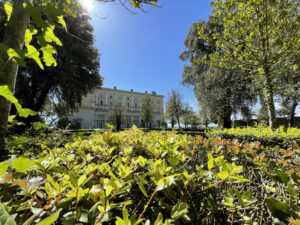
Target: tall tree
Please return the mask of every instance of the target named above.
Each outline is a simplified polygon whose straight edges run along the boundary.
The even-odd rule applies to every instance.
[[[224,48],[224,54],[221,54],[217,51],[201,59],[201,62],[207,62],[211,65],[223,66],[227,68],[240,68],[244,70],[251,71],[252,75],[258,79],[263,81],[264,95],[269,117],[270,128],[273,130],[277,127],[274,100],[274,91],[275,85],[279,72],[288,68],[294,63],[291,57],[299,54],[300,44],[299,40],[300,36],[300,19],[299,14],[300,1],[288,0],[217,0],[211,3],[214,8],[213,13],[213,18],[215,22],[222,21],[224,28],[221,32],[216,32],[213,38],[205,33],[204,23],[198,23],[199,37],[208,42],[216,43],[217,48]]]
[[[152,120],[153,116],[153,104],[151,99],[149,95],[145,95],[143,99],[142,100],[141,114],[142,120],[144,123],[146,127],[150,128],[149,125],[149,124]]]
[[[109,112],[109,118],[112,122],[118,132],[119,130],[120,132],[121,126],[125,121],[125,111],[126,111],[124,107],[121,102],[116,102],[116,104],[112,106],[112,108]]]
[[[56,52],[55,48],[50,43],[54,43],[61,45],[60,40],[54,35],[53,30],[56,23],[59,23],[66,28],[63,16],[68,13],[72,13],[73,7],[77,7],[77,1],[62,0],[60,1],[49,0],[36,1],[12,0],[10,1],[5,1],[0,7],[6,11],[7,15],[7,25],[5,28],[4,34],[0,44],[0,86],[4,86],[7,85],[11,92],[15,92],[15,86],[19,65],[25,65],[24,60],[25,57],[34,59],[40,67],[57,65],[55,59],[53,56]],[[7,124],[11,106],[11,102],[0,95],[0,141],[2,141],[7,131]],[[132,0],[131,3],[132,7],[142,8],[142,3],[155,5],[158,0]],[[37,50],[31,43],[34,36],[38,41],[39,47]],[[97,0],[100,2],[113,2],[116,0]],[[44,64],[41,62],[40,55],[42,51]],[[37,32],[37,28],[41,29],[42,32]],[[25,44],[26,49],[22,49],[24,44]]]
[[[222,68],[216,64],[212,66],[199,60],[206,58],[208,63],[210,61],[209,56],[214,53],[223,54],[224,50],[221,48],[217,48],[215,41],[208,42],[204,39],[198,38],[199,28],[192,26],[184,42],[187,49],[182,52],[179,58],[184,61],[189,61],[189,65],[185,65],[182,77],[182,83],[185,85],[194,87],[194,92],[201,108],[205,108],[205,112],[210,114],[209,117],[216,119],[220,127],[231,128],[231,115],[241,110],[244,105],[253,105],[256,101],[256,97],[253,91],[252,79],[244,72],[238,69],[228,68]],[[212,40],[216,33],[223,31],[223,26],[209,18],[208,22],[202,22],[203,32]]]
[[[180,117],[183,115],[184,111],[184,104],[182,99],[182,95],[179,92],[172,89],[168,94],[168,98],[166,104],[166,113],[168,117],[169,118],[171,119],[171,123],[173,124],[175,119],[177,120],[177,123],[179,127],[179,129],[181,129],[180,122]]]
[[[17,78],[15,95],[23,106],[34,110],[40,113],[48,96],[54,97],[58,100],[63,102],[65,107],[70,111],[75,110],[77,106],[81,103],[82,97],[95,88],[102,85],[102,80],[99,74],[99,54],[94,45],[93,29],[89,22],[89,17],[81,7],[75,10],[76,17],[70,16],[65,16],[65,21],[68,28],[68,32],[57,25],[54,30],[55,35],[59,38],[64,46],[55,46],[57,51],[56,58],[57,67],[47,67],[43,70],[34,62],[28,62],[26,67],[20,67]],[[30,122],[39,118],[30,117],[25,120]]]

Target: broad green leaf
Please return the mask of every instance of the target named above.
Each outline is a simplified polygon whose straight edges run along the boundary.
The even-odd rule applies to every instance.
[[[22,108],[18,101],[13,95],[11,91],[9,89],[7,85],[3,86],[0,86],[0,95],[2,96],[15,105],[16,108],[20,117],[27,117],[31,115],[31,116],[36,115],[36,114],[37,113],[32,110],[26,108]]]
[[[14,168],[19,172],[25,172],[30,168],[35,165],[32,161],[27,158],[21,157],[17,158],[13,161],[13,164],[12,162],[13,168]]]
[[[29,45],[26,45],[27,50],[26,57],[33,59],[38,65],[40,68],[44,70],[44,67],[40,59],[40,53],[34,46],[27,44]]]
[[[277,218],[283,221],[286,221],[287,218],[290,217],[291,213],[291,209],[289,205],[285,202],[283,202],[279,200],[272,198],[267,198],[266,200],[266,204],[268,208],[271,212],[273,217]]]
[[[58,209],[55,213],[41,221],[36,225],[50,225],[52,224],[58,219],[59,215],[62,210],[62,208]]]
[[[219,173],[217,173],[217,176],[223,180],[227,178],[229,175],[228,171],[225,170]]]
[[[39,130],[43,127],[49,129],[51,129],[49,126],[43,123],[39,122],[34,122],[33,125],[34,130]]]
[[[169,176],[171,177],[167,177],[160,179],[162,180],[159,180],[157,184],[156,191],[160,191],[167,188],[168,187],[175,183],[174,178],[174,176]]]
[[[209,170],[213,168],[214,164],[214,159],[211,153],[209,153],[207,154],[208,158],[208,168]]]
[[[12,3],[8,1],[6,1],[4,5],[4,8],[7,15],[7,21],[11,20],[10,19],[13,7]]]
[[[46,42],[50,43],[53,42],[60,46],[62,46],[62,44],[58,37],[55,35],[53,31],[54,31],[55,26],[53,25],[48,25],[44,30],[43,28],[44,33],[44,37],[46,41]]]
[[[42,49],[43,55],[43,61],[45,62],[46,66],[53,66],[51,65],[56,66],[57,64],[57,63],[54,57],[53,58],[53,54],[56,54],[57,52],[53,46],[48,44],[46,46],[42,46],[41,51]]]
[[[10,164],[9,162],[5,161],[4,162],[0,162],[0,177],[4,175],[8,168]]]
[[[0,224],[3,225],[16,225],[15,221],[12,218],[8,213],[2,204],[0,202]]]

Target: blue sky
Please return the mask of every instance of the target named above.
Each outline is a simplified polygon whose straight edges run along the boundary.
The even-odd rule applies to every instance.
[[[179,60],[180,53],[185,49],[183,42],[189,30],[193,23],[200,19],[206,20],[211,11],[209,0],[160,0],[159,4],[162,8],[150,7],[144,7],[150,10],[146,13],[140,12],[133,14],[117,3],[97,3],[91,8],[90,13],[92,18],[91,23],[93,25],[97,48],[98,48],[101,55],[101,66],[100,70],[101,74],[104,78],[104,87],[110,87],[117,86],[118,89],[130,90],[132,88],[136,91],[155,91],[159,94],[166,95],[172,89],[179,90],[184,97],[184,99],[196,108],[197,105],[192,88],[183,87],[180,83],[184,63]],[[107,17],[101,20],[100,17]]]

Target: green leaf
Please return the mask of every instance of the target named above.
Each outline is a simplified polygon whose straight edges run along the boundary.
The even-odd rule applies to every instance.
[[[266,204],[268,208],[271,212],[273,217],[277,218],[283,221],[285,221],[290,217],[291,213],[291,209],[289,205],[285,202],[283,202],[273,198],[267,198],[266,200]]]
[[[86,175],[84,173],[83,175],[79,177],[78,182],[78,186],[81,186],[83,184],[86,179]]]
[[[171,218],[175,220],[177,220],[185,216],[188,212],[188,204],[183,202],[179,202],[181,201],[177,202],[175,206],[172,209],[171,214]]]
[[[13,164],[13,168],[14,168],[19,172],[25,172],[30,168],[35,165],[35,164],[31,162],[32,161],[27,158],[21,157],[20,157],[16,159],[15,159],[12,164]]]
[[[161,212],[159,212],[158,216],[154,224],[155,225],[163,225],[163,216]]]
[[[217,176],[223,180],[227,178],[229,175],[228,171],[225,170],[219,173],[217,173]]]
[[[234,194],[232,190],[229,189],[225,191],[224,196],[226,202],[223,204],[227,203],[225,204],[231,207],[235,206],[233,205],[234,199]]]
[[[0,224],[3,225],[16,225],[15,221],[12,218],[8,213],[2,204],[0,202]]]
[[[13,95],[11,91],[9,89],[7,85],[3,86],[0,86],[0,96],[2,96],[15,105],[16,108],[20,117],[27,117],[31,115],[37,115],[35,114],[37,113],[32,110],[26,108],[22,108],[18,101]]]
[[[209,153],[207,154],[208,158],[208,168],[209,170],[213,168],[214,164],[214,159],[211,153]]]
[[[13,7],[12,3],[7,1],[6,1],[4,5],[4,8],[7,15],[7,21],[11,20],[10,19]]]
[[[55,212],[55,213],[41,221],[36,225],[50,225],[52,224],[57,220],[60,213],[62,209],[61,207],[60,209]]]
[[[53,31],[54,31],[55,26],[53,25],[48,25],[47,27],[43,29],[44,33],[44,37],[46,41],[46,42],[50,43],[53,42],[60,46],[62,46],[62,44],[58,37],[55,35]]]
[[[39,122],[34,122],[33,125],[34,130],[39,130],[43,127],[46,128],[51,129],[49,126],[43,123]]]
[[[41,51],[42,49],[43,55],[43,61],[45,62],[46,66],[53,66],[51,65],[56,66],[57,64],[57,63],[54,57],[53,58],[53,54],[56,54],[57,52],[53,46],[48,44],[46,46],[42,46]]]
[[[58,24],[59,22],[65,29],[66,31],[67,29],[67,27],[64,19],[62,15],[57,17],[58,20]]]
[[[24,225],[31,225],[33,222],[36,216],[37,215],[33,215],[22,224]]]
[[[144,157],[140,156],[138,158],[138,162],[142,168],[143,167],[144,167],[146,163],[146,161],[147,161]]]
[[[256,202],[256,199],[253,199],[252,196],[252,192],[250,191],[245,191],[241,196],[241,204],[243,207],[253,203]]]
[[[5,161],[6,162],[1,162],[0,165],[0,177],[4,175],[8,168],[10,164],[9,162]]]
[[[33,46],[28,44],[27,46],[26,44],[27,52],[25,56],[34,60],[43,71],[44,69],[44,67],[40,59],[40,52]]]
[[[138,181],[139,188],[143,194],[147,197],[148,197],[147,191],[146,190],[142,182]]]

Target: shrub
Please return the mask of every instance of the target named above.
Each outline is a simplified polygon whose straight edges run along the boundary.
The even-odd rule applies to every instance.
[[[17,224],[74,224],[78,223],[85,224],[213,224],[270,224],[278,222],[284,223],[299,219],[299,146],[295,145],[290,149],[265,148],[258,142],[241,144],[236,140],[229,140],[213,137],[207,139],[200,136],[177,135],[173,132],[157,131],[146,133],[133,127],[132,129],[117,133],[110,131],[85,137],[79,135],[65,136],[61,133],[27,139],[22,145],[29,149],[21,155],[0,163],[0,202],[0,211],[7,222],[13,217]],[[19,152],[21,147],[20,143],[11,141],[11,151]]]

